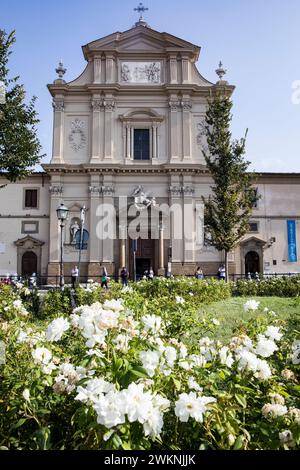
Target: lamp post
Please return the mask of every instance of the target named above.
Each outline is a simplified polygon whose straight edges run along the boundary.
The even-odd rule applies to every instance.
[[[133,257],[133,280],[135,283],[137,279],[136,274],[136,261],[137,243],[137,239],[133,239],[132,241]]]
[[[62,202],[61,205],[57,208],[56,213],[57,211],[57,217],[60,222],[61,235],[60,240],[60,283],[59,281],[60,290],[63,291],[64,289],[64,284],[63,263],[63,230],[65,221],[68,217],[69,210],[68,209]]]
[[[86,207],[84,205],[80,210],[80,219],[81,223],[80,232],[80,240],[79,251],[78,270],[78,280],[80,284],[80,270],[81,258],[81,254],[83,242],[83,232],[85,220]]]

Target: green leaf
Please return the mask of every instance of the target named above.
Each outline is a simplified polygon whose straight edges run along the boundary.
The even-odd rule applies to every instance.
[[[243,435],[239,435],[237,438],[233,447],[233,450],[239,450],[243,447],[244,437]]]
[[[122,444],[122,448],[125,450],[132,450],[132,448],[129,442],[123,442]]]
[[[22,426],[27,420],[26,418],[20,418],[22,419],[18,420],[18,422],[12,426],[12,429],[16,429]]]
[[[245,397],[239,394],[236,394],[234,395],[238,403],[245,409],[247,406],[247,402]]]
[[[141,378],[148,377],[148,375],[144,368],[140,366],[136,366],[130,370],[131,374],[137,377]]]

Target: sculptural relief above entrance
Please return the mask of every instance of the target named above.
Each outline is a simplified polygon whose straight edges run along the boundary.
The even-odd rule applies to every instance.
[[[121,67],[121,82],[131,84],[129,83],[152,84],[161,84],[161,62],[122,62]]]

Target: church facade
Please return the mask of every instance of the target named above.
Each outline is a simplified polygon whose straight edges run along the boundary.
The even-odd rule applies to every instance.
[[[104,265],[110,274],[117,276],[123,266],[127,266],[132,275],[135,255],[137,273],[141,274],[151,266],[156,274],[163,275],[169,270],[174,274],[193,274],[197,266],[201,266],[205,274],[215,275],[224,256],[204,242],[203,199],[209,196],[212,180],[206,167],[203,152],[205,141],[203,126],[208,98],[220,90],[230,96],[235,89],[223,78],[225,71],[219,66],[217,83],[211,83],[202,76],[196,67],[200,52],[199,47],[169,34],[154,31],[141,19],[130,30],[121,33],[117,32],[83,46],[83,53],[87,63],[86,68],[78,78],[71,82],[65,82],[62,63],[57,70],[59,77],[48,88],[53,100],[54,121],[53,134],[53,153],[50,163],[43,165],[44,172],[34,173],[25,180],[7,185],[0,190],[0,276],[16,273],[26,275],[36,272],[48,282],[59,274],[60,246],[60,229],[55,209],[63,202],[69,210],[69,217],[65,225],[63,235],[65,274],[69,275],[79,256],[77,233],[82,224],[81,209],[85,209],[84,229],[87,239],[81,254],[81,275],[90,278],[98,278]],[[254,273],[300,273],[300,264],[296,254],[300,252],[300,174],[257,174],[257,190],[261,197],[253,211],[249,232],[230,255],[230,271],[237,274]]]

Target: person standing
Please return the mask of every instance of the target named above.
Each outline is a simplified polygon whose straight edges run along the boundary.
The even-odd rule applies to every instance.
[[[72,287],[74,290],[76,285],[78,278],[79,274],[79,270],[77,266],[76,266],[72,269],[71,273]]]
[[[154,276],[154,272],[152,268],[153,267],[150,267],[148,277],[148,279],[153,280]]]
[[[219,280],[225,280],[226,275],[225,271],[225,267],[224,264],[221,264],[218,270],[218,276]]]
[[[128,285],[128,272],[126,268],[127,267],[123,267],[121,271],[121,275],[122,285],[123,287],[127,287]]]
[[[199,267],[198,267],[195,273],[195,278],[198,279],[203,279],[204,277],[202,269]]]
[[[108,288],[108,275],[106,267],[103,267],[103,270],[101,280],[101,287],[104,288],[104,286],[107,290]]]

